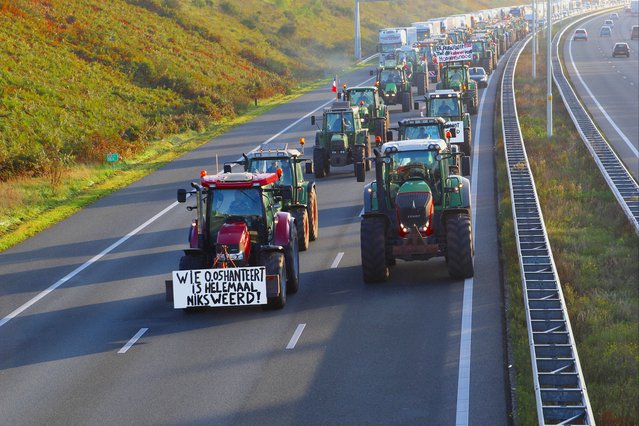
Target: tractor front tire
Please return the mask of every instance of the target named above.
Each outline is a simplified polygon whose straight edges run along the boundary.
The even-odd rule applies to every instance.
[[[304,251],[308,249],[310,238],[310,228],[308,211],[306,207],[295,207],[290,210],[290,212],[295,219],[296,223],[299,248],[300,251]]]
[[[307,205],[309,221],[309,240],[313,241],[317,240],[319,227],[318,224],[318,216],[317,193],[314,187],[308,194],[308,203]]]
[[[266,266],[266,275],[275,275],[279,277],[280,287],[280,292],[278,296],[269,298],[267,304],[262,306],[266,309],[281,309],[286,305],[287,282],[287,278],[285,257],[283,253],[275,251],[267,251],[269,252],[262,253],[260,257],[260,265]]]
[[[472,233],[470,216],[467,214],[456,214],[448,217],[446,221],[447,243],[447,251],[446,256],[449,275],[453,278],[458,279],[470,278],[474,275]]]
[[[378,217],[364,217],[361,222],[360,236],[361,246],[361,256],[363,275],[363,279],[365,283],[385,282],[389,277],[390,271],[387,260],[386,235],[386,230],[385,219]]]
[[[328,174],[326,169],[327,169],[326,153],[324,149],[320,148],[321,149],[314,149],[313,154],[313,165],[316,178],[324,178]]]
[[[381,142],[382,144],[386,142],[386,120],[385,120],[378,118],[375,122],[375,137],[379,136],[381,138]]]

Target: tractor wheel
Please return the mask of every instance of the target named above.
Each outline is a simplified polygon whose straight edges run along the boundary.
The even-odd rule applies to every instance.
[[[279,295],[275,297],[269,298],[267,304],[263,306],[266,309],[281,309],[286,305],[287,275],[285,257],[283,253],[275,251],[269,251],[261,254],[260,259],[260,265],[266,266],[266,275],[275,275],[279,276],[281,290]]]
[[[309,221],[309,240],[314,241],[318,238],[318,215],[317,196],[316,191],[314,188],[308,195],[308,202],[307,206]]]
[[[471,140],[472,142],[471,135],[471,129],[469,126],[468,128],[464,128],[464,141],[462,145],[461,149],[464,154],[465,155],[470,156],[472,151]]]
[[[295,219],[296,223],[298,240],[299,247],[299,251],[306,251],[309,245],[310,235],[309,217],[307,207],[295,207],[290,210],[290,212]]]
[[[325,157],[325,153],[324,149],[315,149],[313,152],[313,165],[316,178],[322,178],[326,176]]]
[[[416,72],[415,77],[417,84],[417,94],[420,95],[424,95],[426,92],[427,81],[426,83],[427,76],[423,73],[417,73]]]
[[[369,138],[367,136],[366,140],[365,145],[364,159],[365,171],[369,171],[371,170],[372,162],[367,158],[370,158],[371,154],[371,147]]]
[[[361,246],[361,256],[363,275],[363,279],[365,283],[383,282],[389,278],[390,270],[388,265],[387,256],[385,222],[383,218],[375,217],[364,217],[361,222],[361,232],[360,236]]]
[[[357,145],[354,149],[354,170],[356,178],[358,182],[365,182],[365,149],[364,145]]]
[[[411,107],[411,94],[408,92],[402,92],[401,94],[402,112],[409,112]]]
[[[289,244],[284,248],[286,264],[286,272],[287,276],[286,289],[288,294],[293,294],[297,292],[299,288],[299,248],[297,231],[296,227],[290,227]]]
[[[459,279],[472,277],[474,273],[473,259],[473,255],[472,233],[470,216],[467,214],[456,214],[448,217],[446,221],[447,243],[447,252],[446,256],[449,275],[453,278]]]

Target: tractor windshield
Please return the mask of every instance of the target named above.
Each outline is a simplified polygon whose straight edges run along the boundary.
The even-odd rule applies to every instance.
[[[402,82],[401,74],[399,70],[394,69],[392,70],[382,70],[380,73],[380,81],[383,83],[390,83],[401,84]]]
[[[457,117],[461,115],[459,109],[459,105],[456,98],[434,98],[429,101],[428,108],[428,115],[435,117]]]
[[[228,218],[232,216],[245,218],[249,231],[257,232],[263,217],[263,211],[261,199],[261,191],[257,188],[227,189],[221,189],[215,188],[210,190],[208,201],[209,232],[214,242],[218,231]]]
[[[447,71],[447,79],[450,81],[456,81],[460,82],[460,83],[464,81],[464,69],[460,68],[448,68]]]
[[[374,100],[373,93],[369,91],[351,91],[349,95],[350,97],[350,105],[355,106],[359,106],[361,101],[366,106],[371,106],[374,104]]]
[[[474,41],[473,43],[472,50],[473,52],[482,53],[484,52],[484,46],[483,42],[479,41]]]
[[[352,132],[354,129],[353,115],[352,111],[350,112],[340,113],[326,113],[326,131],[330,132],[343,133]]]
[[[282,185],[291,185],[293,181],[291,174],[291,164],[288,157],[284,157],[280,158],[259,158],[251,159],[248,171],[254,173],[275,173],[278,168],[282,170],[282,174],[278,183]]]
[[[390,156],[392,161],[387,165],[389,178],[389,192],[393,201],[402,184],[408,180],[418,178],[425,180],[428,184],[433,192],[433,196],[436,202],[439,200],[439,185],[441,185],[441,173],[439,167],[439,163],[436,159],[437,151],[423,150],[417,151],[403,151],[393,152]]]
[[[443,139],[442,135],[440,135],[440,129],[438,125],[432,124],[433,125],[410,126],[405,128],[403,139]]]

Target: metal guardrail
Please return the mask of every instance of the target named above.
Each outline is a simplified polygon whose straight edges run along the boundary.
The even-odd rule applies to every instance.
[[[639,236],[639,186],[636,181],[628,171],[594,123],[586,109],[580,101],[565,75],[559,56],[558,50],[561,39],[568,26],[556,35],[553,41],[552,56],[552,66],[553,80],[572,119],[584,143],[590,152],[598,167],[621,207],[635,229],[635,233]]]
[[[515,100],[514,81],[515,66],[522,51],[531,38],[520,42],[506,64],[502,80],[501,93],[501,117],[515,231],[523,289],[538,419],[540,425],[562,424],[581,425],[595,425],[565,303],[548,238],[521,132]]]

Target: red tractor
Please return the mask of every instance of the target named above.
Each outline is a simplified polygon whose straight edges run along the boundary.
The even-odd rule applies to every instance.
[[[281,211],[278,205],[292,197],[291,187],[275,185],[281,176],[277,173],[236,173],[230,172],[209,176],[203,170],[199,183],[191,183],[193,190],[188,193],[183,189],[178,190],[177,202],[185,202],[188,195],[194,195],[195,205],[186,207],[188,211],[195,210],[198,215],[192,222],[189,234],[190,248],[185,249],[179,263],[179,270],[173,272],[173,279],[166,282],[166,300],[174,302],[174,307],[185,309],[210,306],[265,305],[269,308],[279,309],[284,307],[287,295],[297,292],[299,288],[299,248],[295,219],[289,212]]]

